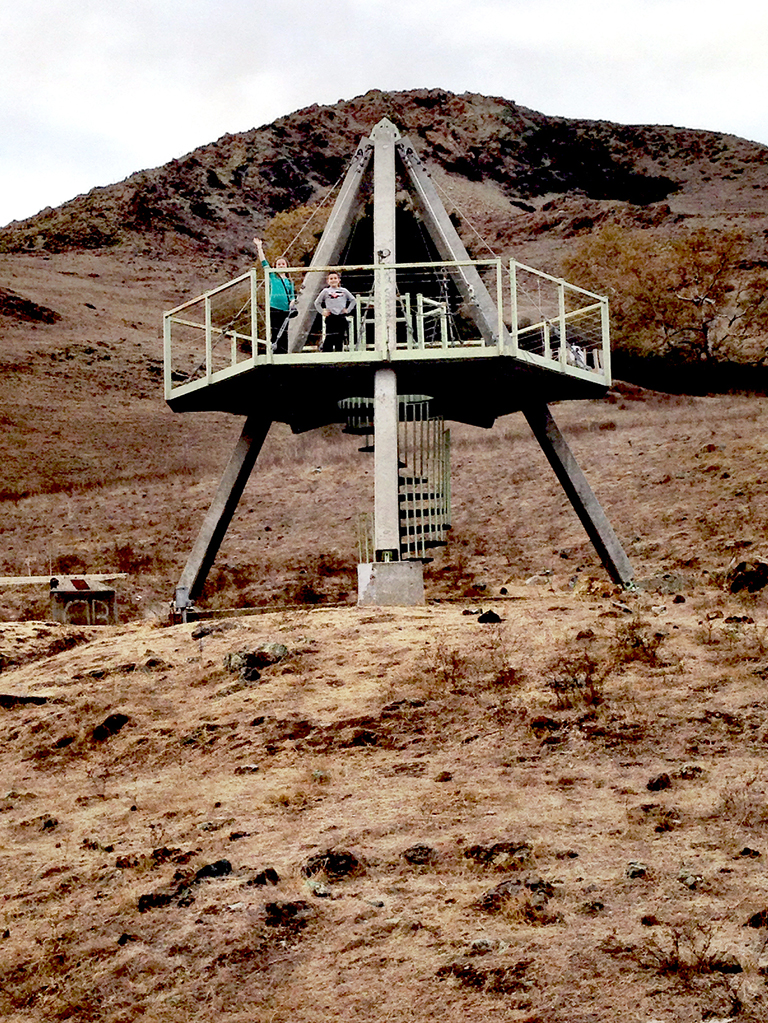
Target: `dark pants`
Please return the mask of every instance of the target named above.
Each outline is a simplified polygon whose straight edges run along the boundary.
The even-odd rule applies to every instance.
[[[348,337],[347,317],[344,315],[329,314],[325,319],[325,325],[326,333],[323,350],[337,352],[343,351]]]
[[[270,318],[272,347],[274,353],[283,354],[287,353],[288,347],[288,321],[289,315],[288,311],[270,307]]]

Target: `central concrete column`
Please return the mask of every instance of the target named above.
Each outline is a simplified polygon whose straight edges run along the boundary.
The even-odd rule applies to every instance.
[[[374,464],[375,486],[374,513],[374,562],[358,565],[358,604],[375,606],[417,605],[424,603],[423,566],[420,561],[400,561],[399,453],[398,448],[399,416],[396,373],[391,367],[376,370],[374,381]],[[374,151],[374,283],[376,349],[389,360],[397,345],[396,325],[397,291],[395,240],[396,144],[400,136],[395,126],[385,118],[376,125],[371,134]]]
[[[375,479],[374,530],[375,561],[399,561],[400,555],[399,486],[398,445],[398,414],[397,381],[394,370],[387,368],[376,371],[374,389],[374,475]]]

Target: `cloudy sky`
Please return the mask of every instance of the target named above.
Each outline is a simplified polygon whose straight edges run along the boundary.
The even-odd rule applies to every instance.
[[[260,126],[310,103],[330,104],[373,89],[392,90],[431,87],[501,96],[548,114],[631,123],[657,123],[727,132],[768,144],[768,5],[745,0],[527,0],[338,0],[332,4],[303,0],[31,0],[0,0],[0,226],[58,204],[95,186],[113,183],[140,169],[160,165],[222,135]]]

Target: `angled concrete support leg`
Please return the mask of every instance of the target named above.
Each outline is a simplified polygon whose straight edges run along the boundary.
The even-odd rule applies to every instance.
[[[596,498],[588,482],[555,422],[546,404],[524,407],[523,412],[535,436],[582,523],[604,566],[613,580],[628,588],[632,583],[634,574],[630,563],[604,512]]]
[[[199,596],[262,446],[271,425],[271,421],[251,415],[247,420],[223,476],[177,586],[175,607],[182,611]]]

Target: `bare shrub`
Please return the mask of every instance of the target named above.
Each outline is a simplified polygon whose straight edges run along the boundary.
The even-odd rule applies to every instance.
[[[721,791],[720,799],[712,814],[715,819],[728,821],[737,826],[746,828],[764,825],[768,820],[768,804],[766,800],[766,788],[762,776],[758,773],[749,778],[739,782]]]
[[[617,628],[612,647],[611,656],[614,668],[627,664],[637,662],[654,667],[665,665],[659,655],[659,648],[665,637],[663,633],[651,631],[650,624],[639,617],[634,616]]]
[[[605,663],[600,663],[588,650],[570,644],[565,652],[555,659],[550,665],[548,672],[551,676],[546,686],[555,694],[556,706],[558,710],[587,707],[594,708],[604,703],[604,682],[610,667]]]

